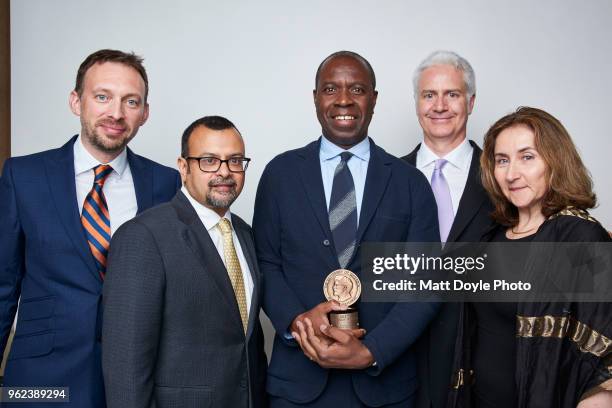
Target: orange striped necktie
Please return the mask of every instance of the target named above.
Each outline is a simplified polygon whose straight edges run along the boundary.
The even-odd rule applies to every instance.
[[[91,252],[94,257],[95,262],[100,275],[103,281],[105,276],[107,257],[111,238],[110,227],[110,218],[106,201],[103,191],[103,186],[107,178],[113,170],[110,165],[99,165],[93,168],[95,176],[93,185],[84,202],[81,219]]]

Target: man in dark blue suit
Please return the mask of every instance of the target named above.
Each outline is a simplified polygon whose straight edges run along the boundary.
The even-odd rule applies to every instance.
[[[0,317],[0,350],[4,352],[15,315],[18,310],[16,330],[5,371],[4,386],[35,387],[69,387],[70,407],[105,407],[101,363],[102,291],[110,236],[121,224],[147,208],[171,199],[181,185],[178,172],[137,155],[126,147],[148,116],[148,79],[140,57],[115,50],[100,50],[87,57],[78,70],[75,89],[70,93],[70,109],[80,117],[81,132],[60,148],[7,160],[0,181]],[[47,406],[47,404],[23,403],[23,407]]]
[[[361,275],[360,245],[365,242],[439,241],[435,201],[427,181],[417,169],[390,155],[368,138],[368,129],[377,98],[374,72],[367,60],[354,52],[342,51],[331,55],[322,62],[317,72],[314,100],[323,136],[305,147],[282,154],[268,163],[260,181],[255,204],[254,227],[258,256],[265,283],[263,308],[275,327],[274,347],[267,382],[272,407],[411,407],[417,385],[416,358],[411,347],[434,315],[438,305],[431,303],[361,303],[358,311],[361,330],[345,331],[329,326],[327,313],[341,308],[337,302],[325,302],[323,291],[324,279],[332,271],[343,267]]]

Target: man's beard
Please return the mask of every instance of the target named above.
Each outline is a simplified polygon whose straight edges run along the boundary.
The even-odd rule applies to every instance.
[[[123,121],[114,121],[106,119],[107,120],[101,120],[96,122],[93,128],[90,128],[87,123],[82,123],[82,127],[84,131],[84,135],[83,135],[92,146],[101,152],[113,154],[116,153],[121,152],[133,138],[137,132],[131,130]],[[99,134],[97,128],[101,125],[106,125],[115,125],[117,124],[126,128],[124,137],[114,140],[109,139]]]
[[[236,188],[236,181],[230,176],[224,178],[220,177],[212,180],[208,183],[209,189],[206,195],[206,204],[211,208],[224,209],[228,209],[238,196]],[[213,187],[220,184],[230,184],[232,187],[230,191],[224,194],[222,198],[214,197],[213,194]]]

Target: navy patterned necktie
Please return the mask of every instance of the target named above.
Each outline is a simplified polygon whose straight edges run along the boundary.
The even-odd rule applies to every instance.
[[[346,268],[354,252],[356,244],[357,218],[356,198],[353,178],[347,163],[353,155],[351,152],[344,152],[340,154],[341,160],[335,170],[329,209],[329,222],[338,259],[341,268]]]

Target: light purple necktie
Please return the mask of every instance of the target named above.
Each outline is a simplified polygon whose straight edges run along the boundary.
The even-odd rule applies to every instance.
[[[449,186],[442,171],[444,166],[447,164],[447,160],[443,159],[437,159],[435,162],[435,166],[431,181],[431,185],[435,198],[437,204],[440,235],[441,242],[446,242],[453,222],[454,216]]]

